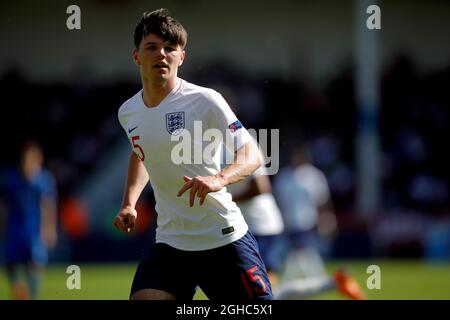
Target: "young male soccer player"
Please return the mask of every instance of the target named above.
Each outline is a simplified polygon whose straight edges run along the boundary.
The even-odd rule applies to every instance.
[[[211,89],[200,87],[178,78],[177,71],[184,61],[187,33],[181,24],[170,16],[165,8],[144,14],[135,30],[133,57],[140,70],[142,89],[120,107],[118,114],[119,120],[129,139],[133,150],[130,157],[126,184],[121,208],[113,223],[120,231],[129,232],[134,228],[137,215],[135,205],[145,185],[150,181],[155,195],[158,217],[157,224],[156,243],[151,255],[143,259],[138,266],[131,289],[130,299],[192,299],[197,284],[211,300],[235,299],[247,300],[272,298],[271,286],[254,238],[250,232],[240,211],[224,186],[238,181],[249,175],[260,166],[257,147],[249,134],[236,117],[220,94]],[[230,165],[220,171],[220,147],[209,153],[201,151],[202,161],[195,161],[197,148],[203,144],[202,135],[194,132],[194,121],[199,121],[203,130],[214,129],[222,134],[224,141],[230,149],[236,144],[234,159]],[[180,135],[191,138],[190,145],[195,154],[186,155],[191,161],[174,161],[174,149]]]

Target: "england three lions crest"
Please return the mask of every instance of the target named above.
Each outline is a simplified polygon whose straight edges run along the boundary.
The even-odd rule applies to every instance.
[[[182,112],[177,112],[167,113],[166,116],[166,128],[168,132],[172,135],[179,135],[185,127],[185,116],[184,111],[180,111]]]

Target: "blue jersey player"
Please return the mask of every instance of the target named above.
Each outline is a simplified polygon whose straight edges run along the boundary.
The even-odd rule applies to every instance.
[[[19,166],[2,172],[1,183],[1,191],[3,206],[6,210],[5,247],[5,261],[13,299],[37,299],[39,291],[41,272],[47,261],[47,249],[55,246],[57,238],[56,223],[56,199],[57,195],[55,182],[51,174],[43,168],[43,153],[37,143],[29,141],[22,146]],[[26,272],[26,280],[22,281],[20,273],[22,266]]]

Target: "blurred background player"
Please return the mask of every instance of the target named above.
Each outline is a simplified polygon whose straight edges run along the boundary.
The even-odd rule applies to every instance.
[[[279,174],[275,177],[274,190],[284,217],[289,248],[276,298],[281,299],[299,299],[326,291],[338,289],[340,293],[357,300],[364,299],[365,295],[360,288],[356,281],[343,270],[339,270],[331,278],[327,272],[321,254],[322,246],[330,243],[335,237],[337,230],[337,225],[326,177],[322,171],[313,165],[311,155],[305,147],[298,147],[292,152],[291,165],[280,170]]]
[[[55,181],[51,173],[43,168],[44,157],[41,149],[37,142],[29,140],[22,145],[20,151],[20,159],[17,167],[9,169],[2,173],[0,189],[3,210],[6,214],[5,235],[5,260],[7,273],[11,288],[11,295],[13,299],[36,299],[39,293],[42,271],[48,259],[48,249],[55,247],[57,240],[57,194]],[[25,270],[25,282],[22,278],[21,269]]]
[[[284,229],[283,219],[272,192],[271,182],[266,172],[264,165],[259,168],[252,175],[237,183],[227,186],[227,190],[232,194],[233,199],[241,210],[244,217],[259,246],[260,253],[265,264],[272,285],[276,286],[278,279],[278,266],[280,265],[277,261],[277,255],[273,253],[275,242],[282,233]]]

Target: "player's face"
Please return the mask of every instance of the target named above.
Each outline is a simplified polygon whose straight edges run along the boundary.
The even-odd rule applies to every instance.
[[[135,63],[140,66],[141,72],[144,78],[154,83],[162,83],[177,77],[178,68],[183,62],[185,55],[185,51],[177,44],[175,44],[164,41],[162,37],[154,34],[149,34],[142,39],[138,49],[134,49],[133,56]]]
[[[22,161],[21,163],[23,172],[28,176],[33,177],[41,170],[43,162],[43,157],[42,153],[40,149],[36,147],[30,147],[23,153],[22,157]]]

